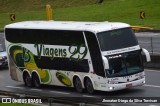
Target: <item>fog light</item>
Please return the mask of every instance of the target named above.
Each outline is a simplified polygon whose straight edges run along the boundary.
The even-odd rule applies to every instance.
[[[144,84],[145,84],[145,81],[141,82]]]
[[[113,87],[109,87],[110,90],[113,90],[115,88]]]

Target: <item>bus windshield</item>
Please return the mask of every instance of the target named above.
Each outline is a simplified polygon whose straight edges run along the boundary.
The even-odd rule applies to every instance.
[[[141,52],[140,50],[136,51],[135,51],[121,54],[112,56],[107,56],[107,57],[109,61],[109,65],[110,69],[106,70],[107,76],[108,77],[117,77],[126,76],[141,72],[143,71],[142,57]]]
[[[97,35],[100,45],[102,51],[106,51],[118,49],[125,48],[138,45],[138,42],[136,38],[134,33],[131,28],[124,28],[120,29],[117,29],[109,31],[108,31],[97,33]]]

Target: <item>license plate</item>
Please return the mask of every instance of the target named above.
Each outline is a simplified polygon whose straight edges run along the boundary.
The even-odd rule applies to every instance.
[[[127,88],[131,88],[132,86],[132,84],[127,84],[126,86]]]

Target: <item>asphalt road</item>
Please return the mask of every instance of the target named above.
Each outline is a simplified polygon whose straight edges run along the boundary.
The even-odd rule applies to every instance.
[[[1,68],[0,71],[0,91],[7,91],[14,92],[18,94],[20,93],[34,95],[34,96],[49,97],[62,97],[68,99],[72,99],[76,100],[80,99],[82,100],[79,100],[83,102],[87,100],[91,102],[94,101],[105,98],[112,97],[120,97],[118,98],[125,97],[160,97],[160,80],[159,82],[160,75],[160,71],[156,70],[153,70],[145,69],[146,77],[146,84],[143,86],[136,87],[134,88],[128,89],[112,92],[106,92],[98,91],[93,95],[91,95],[85,92],[83,93],[77,93],[73,88],[69,88],[52,86],[44,86],[40,89],[34,88],[29,88],[25,86],[23,82],[18,82],[11,80],[8,69]],[[158,103],[148,103],[144,105],[142,104],[132,103],[132,105],[141,106],[159,106],[160,104]],[[115,103],[114,105],[116,106],[119,105]],[[112,104],[109,105],[113,105],[113,102]],[[108,103],[105,104],[108,105]],[[125,105],[127,104],[122,104]],[[128,103],[127,106],[129,105]],[[103,104],[104,106],[104,103]]]
[[[7,69],[1,68],[0,71],[0,90],[11,91],[17,92],[17,93],[22,91],[25,92],[34,94],[35,92],[35,95],[42,95],[42,94],[49,97],[98,97],[96,96],[103,97],[115,97],[113,96],[120,97],[160,97],[160,80],[159,82],[160,75],[160,71],[156,70],[153,70],[145,69],[146,77],[146,85],[133,88],[132,89],[122,90],[114,92],[101,92],[101,91],[96,93],[95,95],[91,95],[87,93],[78,93],[72,88],[61,87],[53,86],[43,86],[42,89],[30,88],[26,87],[23,82],[19,82],[12,80],[11,79],[9,74],[8,67]],[[38,92],[40,93],[37,93]]]

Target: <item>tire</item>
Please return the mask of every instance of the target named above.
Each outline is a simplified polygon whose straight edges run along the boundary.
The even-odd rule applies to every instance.
[[[32,78],[33,79],[33,83],[36,88],[40,88],[41,86],[39,78],[37,74],[34,74]]]
[[[32,79],[28,73],[25,73],[23,77],[24,82],[26,86],[30,87],[34,86],[33,85]]]
[[[83,89],[81,81],[78,77],[75,77],[74,82],[74,87],[78,93],[79,92],[82,93],[83,91]]]
[[[89,94],[93,94],[94,92],[93,84],[92,83],[90,79],[88,77],[85,82],[85,87],[87,91]]]

